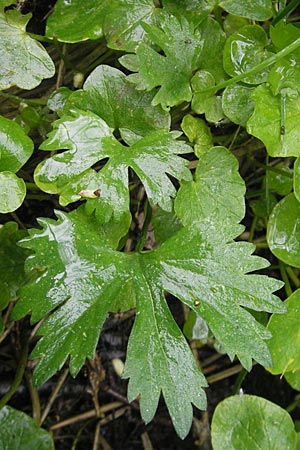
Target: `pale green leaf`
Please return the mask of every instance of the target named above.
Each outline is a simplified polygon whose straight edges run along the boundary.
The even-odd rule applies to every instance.
[[[212,74],[205,70],[198,70],[191,80],[192,91],[193,90],[192,106],[192,110],[199,114],[205,114],[206,121],[216,123],[224,118],[224,114],[222,108],[222,100],[221,96],[216,95],[212,92],[213,93],[206,93],[202,94],[201,90],[211,87],[215,85],[215,80]]]
[[[299,126],[300,114],[300,107],[299,96],[293,97],[286,96],[284,108],[286,114],[283,114],[283,107],[281,95],[274,96],[270,88],[265,83],[254,89],[252,97],[255,103],[254,113],[247,122],[247,132],[260,139],[265,145],[270,156],[276,157],[299,156],[300,152],[300,130]]]
[[[205,121],[199,118],[194,117],[190,114],[184,115],[181,125],[183,131],[188,138],[191,143],[194,144],[194,151],[197,157],[200,157],[204,152],[208,150],[213,146],[213,142],[211,132]]]
[[[123,73],[115,68],[105,65],[100,65],[91,73],[85,82],[82,90],[77,91],[69,97],[65,110],[66,113],[69,108],[75,107],[86,111],[90,111],[98,115],[112,128],[121,135],[124,141],[130,145],[144,136],[158,129],[163,129],[168,130],[170,126],[170,115],[159,106],[152,106],[151,103],[155,93],[148,93],[136,90],[134,86]]]
[[[269,57],[270,53],[266,49],[268,42],[267,35],[263,29],[263,28],[257,25],[246,25],[230,36],[227,40],[224,48],[223,61],[225,71],[232,77],[243,73],[260,63]],[[265,69],[265,70],[243,78],[243,83],[258,84],[266,81],[269,69]]]
[[[222,0],[218,3],[224,10],[234,15],[244,17],[255,20],[262,21],[269,19],[273,15],[272,0],[243,0],[242,2],[239,0]]]
[[[213,450],[295,450],[297,438],[293,422],[289,414],[281,407],[263,398],[249,395],[242,395],[240,396],[232,396],[224,400],[218,404],[213,416],[211,431]]]
[[[284,198],[276,205],[271,214],[269,219],[267,233],[267,240],[270,249],[275,256],[286,263],[296,267],[300,267],[300,225],[299,221],[300,211],[300,204],[293,193],[291,193]]]
[[[273,314],[270,319],[268,327],[272,334],[272,337],[269,342],[269,347],[272,357],[273,364],[268,370],[273,374],[284,374],[287,372],[300,370],[300,362],[299,358],[300,346],[300,338],[299,334],[300,320],[300,291],[298,288],[289,298],[284,301],[287,311],[285,315],[279,315]]]
[[[4,171],[0,173],[0,213],[6,213],[11,212],[17,209],[22,204],[26,194],[26,186],[24,180],[18,177],[13,172]]]
[[[9,406],[4,406],[0,411],[0,421],[1,425],[0,430],[0,449],[3,450],[38,450],[54,450],[54,445],[53,440],[50,434],[46,430],[39,428],[31,417],[24,413]]]
[[[196,26],[212,11],[215,5],[217,0],[177,0],[175,3],[174,0],[163,0],[162,2],[165,10],[170,13],[179,18],[183,16],[183,15],[187,18],[189,22],[193,22]]]
[[[41,44],[30,37],[26,32],[26,26],[31,16],[22,16],[19,12],[15,11],[9,11],[4,15],[0,13],[0,89],[6,89],[15,85],[23,89],[31,89],[39,85],[42,79],[52,77],[55,72],[54,64],[47,52]]]
[[[200,157],[195,174],[195,180],[190,182],[182,182],[175,201],[175,211],[178,216],[185,225],[200,222],[208,219],[215,224],[222,223],[223,228],[226,224],[238,223],[243,219],[245,212],[244,200],[243,199],[245,192],[245,184],[238,172],[238,161],[228,150],[223,147],[215,147],[206,152]]]

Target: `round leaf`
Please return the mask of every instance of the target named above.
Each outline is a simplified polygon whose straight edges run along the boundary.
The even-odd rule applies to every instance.
[[[188,138],[191,143],[194,144],[194,150],[197,157],[200,157],[202,153],[209,149],[213,146],[212,136],[210,130],[205,121],[199,118],[194,117],[190,114],[185,115],[181,124],[181,127],[185,134]]]
[[[291,450],[295,449],[297,437],[292,419],[286,411],[275,404],[260,397],[245,395],[239,396],[232,396],[219,403],[213,415],[211,431],[213,450],[222,450]]]
[[[0,446],[1,450],[26,450],[30,449],[47,450],[53,450],[54,444],[51,435],[45,430],[38,427],[33,419],[28,415],[9,406],[4,406],[0,411],[0,421],[1,425],[0,430]]]
[[[273,13],[272,4],[272,0],[242,0],[244,1],[236,0],[224,0],[218,3],[224,10],[234,15],[244,17],[255,20],[262,21],[269,19]]]
[[[223,58],[224,69],[232,77],[245,72],[258,64],[268,58],[269,54],[265,49],[268,44],[267,36],[263,28],[257,25],[246,25],[227,39],[224,49]],[[263,82],[266,80],[269,69],[266,69],[262,71],[246,77],[242,80],[246,83],[253,84],[258,84]]]
[[[273,374],[284,374],[290,371],[296,371],[300,370],[300,361],[299,357],[300,349],[300,338],[299,334],[300,322],[300,290],[298,289],[287,299],[286,299],[284,303],[287,308],[287,313],[283,315],[272,314],[267,328],[272,332],[272,337],[268,344],[272,356],[273,364],[269,371]]]
[[[26,187],[25,183],[23,179],[19,178],[14,174],[5,170],[4,172],[0,172],[0,213],[6,213],[11,212],[17,209],[22,203],[25,197],[26,193]]]
[[[222,107],[225,114],[231,121],[239,125],[245,126],[248,120],[252,114],[254,109],[254,102],[251,98],[253,91],[253,87],[248,87],[241,85],[235,84],[227,87],[223,93],[222,100]]]
[[[269,219],[267,233],[267,239],[270,249],[275,256],[286,263],[296,267],[300,267],[300,224],[299,220],[300,214],[300,204],[293,193],[291,193],[280,201],[275,207],[272,212]]]
[[[16,172],[24,165],[31,155],[33,151],[33,142],[24,132],[22,128],[15,122],[1,116],[0,117],[0,171],[7,171]]]
[[[98,39],[103,36],[102,25],[106,10],[111,2],[108,0],[94,1],[96,0],[85,0],[84,2],[81,0],[58,0],[55,5],[54,10],[47,20],[46,37],[52,38],[54,35],[57,40],[64,42],[73,43],[83,41],[87,39]]]
[[[254,113],[247,122],[247,132],[260,139],[265,145],[270,156],[277,157],[300,156],[300,129],[299,125],[300,117],[300,107],[299,96],[293,97],[286,97],[285,103],[285,118],[282,114],[282,100],[281,95],[274,96],[268,86],[264,84],[254,89],[252,97],[255,103]],[[284,134],[282,134],[282,125],[284,125]]]

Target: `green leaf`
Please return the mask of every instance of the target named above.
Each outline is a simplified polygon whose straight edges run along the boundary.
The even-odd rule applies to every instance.
[[[291,387],[295,390],[300,391],[300,370],[296,370],[294,371],[290,371],[284,374],[284,377]]]
[[[100,65],[91,73],[85,82],[82,90],[77,91],[69,97],[65,110],[75,107],[79,109],[90,111],[100,116],[108,125],[119,133],[127,144],[131,145],[142,137],[158,129],[163,129],[168,130],[170,127],[170,116],[168,112],[163,110],[160,105],[154,106],[150,105],[155,94],[137,91],[134,86],[122,72],[112,67],[105,65]]]
[[[192,100],[192,110],[199,114],[205,114],[206,119],[208,122],[212,122],[216,123],[224,118],[224,114],[222,108],[222,100],[221,96],[218,96],[213,93],[206,93],[202,94],[201,91],[207,88],[215,85],[215,80],[213,76],[209,71],[201,70],[196,72],[191,81],[192,88],[194,93]]]
[[[54,37],[59,41],[71,43],[79,42],[89,39],[100,39],[103,35],[103,20],[105,16],[105,13],[111,2],[107,0],[103,0],[100,2],[93,0],[86,0],[83,2],[80,0],[58,0],[55,5],[54,10],[47,20],[46,32],[46,36],[50,38]],[[83,24],[83,17],[84,19],[84,27]]]
[[[185,134],[188,138],[191,143],[194,144],[194,151],[197,157],[199,157],[206,151],[210,149],[213,145],[212,136],[210,130],[205,121],[199,118],[194,117],[190,114],[184,115],[181,125],[181,127]]]
[[[155,237],[155,241],[161,244],[182,228],[181,222],[173,210],[171,211],[166,211],[161,208],[155,208],[152,216],[151,223],[153,227]]]
[[[299,244],[300,240],[300,226],[299,222],[300,208],[300,204],[293,193],[291,193],[284,198],[276,205],[271,214],[269,219],[267,233],[267,240],[270,249],[275,256],[286,263],[296,267],[300,267],[300,248]]]
[[[191,402],[200,408],[205,408],[205,397],[201,387],[206,383],[198,369],[187,344],[169,312],[163,292],[168,292],[178,298],[203,317],[216,337],[222,344],[232,359],[236,353],[249,371],[253,357],[263,365],[270,365],[271,361],[265,339],[271,337],[264,327],[255,321],[252,315],[242,307],[273,312],[283,312],[282,302],[270,293],[279,288],[282,283],[260,275],[244,275],[266,266],[266,261],[256,256],[250,256],[255,247],[250,244],[232,241],[240,227],[234,227],[219,233],[215,227],[201,228],[195,224],[181,230],[169,239],[157,250],[141,253],[120,253],[110,248],[105,235],[94,218],[86,216],[80,210],[68,214],[57,211],[59,222],[48,219],[39,220],[43,230],[30,230],[30,237],[23,240],[22,245],[36,251],[26,262],[27,270],[38,269],[43,275],[20,290],[20,300],[14,309],[13,318],[18,319],[31,311],[33,323],[50,313],[39,329],[41,337],[31,356],[39,359],[34,376],[35,381],[38,385],[46,380],[63,365],[70,354],[70,370],[73,376],[78,373],[86,357],[93,357],[101,327],[109,311],[125,311],[136,304],[137,316],[129,342],[124,376],[129,376],[129,401],[141,394],[140,404],[143,418],[147,423],[153,417],[162,391],[178,434],[183,437],[187,434],[192,420]]]
[[[27,162],[33,151],[34,146],[32,140],[26,135],[21,127],[17,123],[2,116],[0,116],[0,172],[5,171],[10,171],[15,173]]]
[[[299,96],[295,97],[291,97],[287,96],[285,102],[285,113],[283,118],[282,103],[282,99],[280,95],[274,96],[269,86],[262,84],[255,89],[252,96],[255,103],[254,113],[247,122],[247,132],[260,139],[265,145],[270,156],[276,157],[299,156],[300,152],[300,129],[298,125],[300,118],[300,107]],[[284,134],[282,134],[282,126],[284,126]]]
[[[223,61],[225,71],[232,77],[239,75],[245,72],[268,58],[271,54],[265,49],[268,44],[268,38],[263,28],[257,25],[246,25],[230,36],[227,40],[224,48]],[[243,83],[255,84],[259,84],[266,81],[269,69],[268,68],[263,71],[258,72],[250,76],[243,78]]]
[[[270,0],[243,0],[242,2],[238,0],[223,0],[218,3],[225,11],[234,15],[244,17],[251,19],[260,21],[264,21],[268,19],[273,16],[272,1]]]
[[[223,23],[223,27],[227,37],[228,37],[246,25],[249,25],[249,21],[245,18],[232,14],[228,14],[225,18]]]
[[[148,41],[143,24],[151,24],[157,20],[156,17],[161,11],[160,9],[156,8],[153,0],[110,0],[105,16],[104,25],[104,32],[108,47],[118,50],[132,52],[144,41]]]
[[[284,302],[288,312],[282,316],[276,315],[272,315],[269,322],[268,327],[272,334],[272,337],[269,342],[269,348],[272,356],[273,364],[268,370],[273,374],[284,374],[287,372],[300,370],[300,363],[299,359],[300,343],[299,331],[300,319],[300,290],[298,289],[287,299]]]
[[[208,326],[201,316],[195,313],[194,311],[190,310],[188,316],[188,317],[184,325],[183,329],[185,336],[189,339],[194,339],[206,342],[208,337],[209,331]]]
[[[295,450],[297,437],[291,417],[284,409],[273,403],[263,398],[250,395],[242,395],[229,397],[218,404],[213,416],[211,432],[212,436],[212,444],[214,450],[239,450],[243,449],[248,450]]]
[[[17,244],[18,241],[27,234],[25,231],[18,230],[17,224],[14,222],[8,222],[0,227],[0,288],[1,292],[0,305],[0,312],[5,309],[9,302],[10,301],[16,298],[17,291],[24,281],[25,280],[24,267],[24,262],[29,252],[21,248]],[[1,330],[1,322],[0,324],[0,332]]]
[[[253,91],[253,87],[243,86],[244,85],[234,84],[236,85],[228,86],[224,91],[222,97],[222,108],[226,116],[233,122],[237,124],[242,126],[246,126],[248,120],[252,114],[254,109],[254,102],[251,97]]]
[[[52,77],[55,73],[55,69],[54,64],[47,52],[41,44],[26,34],[26,26],[31,16],[22,16],[19,12],[15,11],[9,11],[4,15],[0,13],[0,89],[3,90],[15,85],[23,89],[31,89],[39,85],[42,79]]]
[[[26,194],[26,186],[24,180],[16,176],[13,172],[4,171],[0,173],[0,213],[6,213],[11,212],[17,209],[22,204]]]
[[[115,206],[116,211],[123,211],[128,210],[128,166],[133,169],[144,185],[148,196],[152,204],[156,204],[167,210],[172,210],[171,197],[175,197],[176,190],[166,173],[178,179],[191,179],[191,174],[187,167],[188,162],[176,155],[184,153],[190,153],[191,149],[183,142],[173,139],[178,135],[163,131],[157,131],[147,135],[135,143],[130,147],[124,146],[116,140],[107,124],[100,118],[93,113],[75,110],[72,116],[58,120],[55,124],[55,130],[49,134],[48,140],[43,143],[41,148],[45,150],[70,149],[68,151],[58,154],[42,162],[35,171],[35,181],[40,188],[47,192],[61,194],[61,203],[65,204],[79,199],[78,192],[87,189],[101,189],[101,195],[99,201],[103,201]],[[106,157],[110,159],[98,173],[89,168]],[[86,176],[93,171],[94,175],[86,184]]]
[[[184,16],[191,22],[197,25],[212,11],[215,5],[216,0],[195,0],[191,2],[190,0],[178,0],[175,2],[172,0],[164,0],[162,1],[164,9],[168,12],[172,14],[180,19],[180,17]]]
[[[266,182],[269,190],[273,190],[280,195],[284,196],[288,194],[292,191],[293,187],[293,171],[287,166],[283,163],[280,163],[273,167],[276,170],[268,170],[266,174]],[[296,170],[294,165],[294,177],[296,177]],[[295,194],[297,198],[297,194],[295,193]]]
[[[245,192],[245,185],[243,180],[238,173],[238,162],[234,156],[224,147],[215,147],[206,152],[200,157],[195,174],[195,181],[187,182],[182,182],[175,201],[175,212],[181,220],[184,225],[200,222],[208,219],[216,224],[222,223],[223,228],[227,222],[230,227],[232,223],[238,223],[243,219],[245,212],[245,208],[243,199]]]
[[[1,450],[26,450],[30,449],[47,450],[53,450],[54,444],[51,435],[45,430],[38,427],[33,419],[28,415],[9,406],[4,406],[0,411],[0,421],[1,425],[0,432],[0,446]]]
[[[179,19],[170,15],[161,15],[161,21],[160,28],[144,23],[143,26],[149,36],[163,51],[164,55],[160,54],[147,44],[141,43],[137,49],[135,55],[126,55],[120,58],[120,62],[128,69],[137,73],[129,75],[128,79],[137,85],[138,90],[150,90],[160,85],[160,87],[152,102],[153,105],[161,104],[164,110],[183,101],[190,101],[192,96],[190,81],[194,71],[199,67],[203,42],[200,31],[187,21],[185,17]]]

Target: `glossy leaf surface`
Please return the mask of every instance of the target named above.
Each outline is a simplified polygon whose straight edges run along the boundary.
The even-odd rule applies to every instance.
[[[300,240],[300,204],[293,193],[291,193],[280,201],[273,210],[268,222],[267,239],[270,249],[275,256],[286,263],[296,267],[300,267],[300,248],[299,244]]]
[[[33,151],[33,141],[26,135],[21,127],[17,123],[2,116],[0,116],[0,172],[5,171],[10,171],[15,173],[27,162]]]
[[[0,12],[0,89],[6,89],[15,85],[23,89],[31,89],[39,85],[42,79],[52,77],[55,72],[54,64],[44,47],[39,43],[26,34],[26,26],[30,16],[23,16],[17,11],[8,11],[5,15]]]
[[[91,73],[85,82],[82,90],[80,90],[71,95],[65,109],[66,114],[70,108],[75,107],[79,109],[93,112],[102,118],[110,127],[119,132],[125,142],[130,145],[151,132],[160,129],[169,130],[170,124],[170,115],[159,106],[159,105],[153,107],[151,103],[155,94],[137,91],[134,86],[122,72],[112,67],[105,65],[100,65]]]
[[[21,299],[15,308],[14,317],[19,317],[31,311],[33,323],[55,308],[60,306],[39,329],[44,336],[35,349],[34,356],[41,359],[36,371],[36,380],[40,383],[53,374],[63,363],[70,352],[71,356],[70,368],[73,375],[77,373],[87,356],[92,357],[101,326],[108,311],[128,309],[136,298],[143,333],[149,333],[154,327],[144,327],[144,320],[154,320],[145,303],[147,298],[157,304],[159,328],[167,333],[169,320],[162,294],[165,290],[186,303],[203,317],[231,357],[236,353],[247,368],[251,368],[251,356],[264,365],[271,363],[265,341],[270,336],[241,305],[252,309],[281,312],[285,310],[281,303],[271,292],[279,288],[282,283],[264,276],[243,274],[266,266],[266,260],[252,256],[253,246],[245,243],[233,243],[232,239],[239,229],[224,230],[222,234],[217,234],[213,226],[200,228],[195,225],[181,230],[156,250],[142,254],[126,254],[117,252],[110,248],[96,221],[77,211],[69,214],[57,213],[60,222],[42,219],[43,231],[31,231],[23,245],[36,251],[36,255],[28,259],[27,269],[39,268],[46,271],[36,282],[21,289]],[[141,345],[147,341],[146,347],[159,338],[150,338],[147,334],[140,338]],[[170,349],[183,348],[179,340],[177,344],[170,344]],[[139,345],[135,342],[132,349],[133,353]],[[172,337],[174,328],[170,323],[170,330]],[[45,299],[42,304],[39,300],[40,296]],[[184,361],[182,354],[177,361]],[[150,350],[144,354],[150,358]],[[53,342],[57,342],[57,348],[53,347]],[[146,310],[147,319],[142,317]],[[226,253],[226,266],[223,260]],[[238,259],[239,266],[234,265]]]
[[[245,193],[245,184],[238,172],[238,161],[228,150],[223,147],[215,147],[201,155],[195,174],[195,181],[187,182],[182,183],[175,201],[175,209],[176,213],[184,225],[200,222],[207,219],[216,224],[222,222],[224,228],[225,224],[239,223],[243,219],[245,212],[245,207],[242,199]]]
[[[244,17],[255,20],[262,21],[269,19],[273,13],[272,4],[272,0],[243,0],[242,2],[238,0],[222,0],[218,3],[224,10],[234,15]]]
[[[16,176],[13,172],[4,171],[0,173],[0,213],[6,213],[11,212],[17,209],[22,204],[26,194],[26,186],[24,180]]]
[[[268,58],[270,54],[265,48],[268,43],[267,36],[262,27],[255,25],[246,25],[228,38],[224,48],[223,60],[224,68],[229,75],[233,76],[241,74],[245,72],[258,64]],[[243,78],[243,83],[258,84],[267,80],[268,69]]]
[[[175,197],[176,191],[166,173],[178,179],[190,179],[191,175],[186,166],[188,162],[176,155],[184,153],[190,153],[191,148],[181,141],[176,141],[171,133],[164,131],[154,132],[144,137],[129,147],[124,146],[116,140],[107,124],[93,113],[75,110],[72,117],[67,117],[56,122],[56,129],[49,134],[48,140],[43,143],[41,148],[45,150],[54,150],[64,148],[70,149],[46,160],[38,166],[35,175],[36,182],[45,192],[60,193],[62,203],[65,204],[78,199],[78,192],[84,189],[101,189],[101,195],[99,201],[103,200],[115,205],[116,210],[120,209],[125,210],[125,205],[128,201],[128,167],[132,168],[144,184],[148,197],[153,204],[157,204],[168,211],[172,207],[170,197]],[[89,168],[105,158],[109,158],[109,160],[100,172],[96,172]]]
[[[102,0],[101,2],[97,2],[94,0],[86,0],[83,2],[80,0],[58,0],[55,5],[54,10],[49,17],[47,21],[46,36],[50,38],[54,37],[59,41],[71,43],[79,42],[88,39],[98,39],[103,36],[103,20],[105,16],[105,13],[111,2],[107,0]]]
[[[169,13],[174,15],[179,18],[184,15],[188,20],[196,25],[200,23],[213,9],[215,5],[215,0],[196,0],[192,1],[188,0],[178,0],[175,2],[172,0],[162,0],[163,6]]]
[[[284,409],[273,403],[263,398],[249,395],[243,395],[239,396],[232,396],[219,403],[215,410],[212,422],[212,444],[214,450],[239,450],[243,449],[248,450],[295,450],[297,438],[293,422],[290,416]]]
[[[269,322],[268,327],[272,334],[272,337],[269,342],[269,348],[272,356],[273,364],[269,371],[273,374],[284,374],[287,372],[296,371],[300,370],[300,362],[299,358],[300,346],[299,328],[300,324],[300,290],[298,289],[287,299],[286,299],[284,303],[287,308],[286,314],[282,315],[272,315]]]
[[[0,411],[0,421],[1,425],[0,430],[0,446],[1,450],[26,450],[30,449],[47,450],[53,450],[54,444],[51,435],[45,430],[38,427],[33,419],[28,415],[9,406],[4,406]]]
[[[128,79],[135,83],[140,90],[150,90],[158,86],[160,87],[152,102],[153,105],[161,104],[164,109],[177,104],[183,101],[190,101],[192,95],[190,85],[190,79],[194,70],[199,67],[201,54],[203,43],[199,30],[194,30],[194,26],[188,22],[185,17],[178,19],[171,15],[169,16],[161,16],[162,20],[159,28],[153,25],[145,24],[143,26],[149,36],[163,51],[164,55],[160,54],[149,45],[141,43],[137,49],[135,55],[125,55],[119,60],[123,65],[130,70],[137,73],[129,75]]]
[[[111,0],[105,13],[104,28],[104,33],[109,47],[118,50],[123,50],[129,52],[133,52],[139,46],[142,41],[147,41],[147,37],[143,25],[145,23],[150,24],[155,21],[155,15],[161,10],[156,8],[153,0]]]
[[[247,122],[247,131],[261,140],[265,145],[270,156],[276,157],[299,156],[300,152],[300,129],[298,125],[300,118],[300,108],[299,97],[287,97],[285,101],[285,113],[283,118],[282,109],[282,99],[281,95],[274,96],[269,88],[266,84],[262,84],[255,89],[252,96],[255,103],[254,113]]]

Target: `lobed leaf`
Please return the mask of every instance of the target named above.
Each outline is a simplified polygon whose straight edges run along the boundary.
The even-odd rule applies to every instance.
[[[164,110],[183,101],[190,101],[192,96],[190,85],[190,79],[193,73],[199,66],[203,42],[201,38],[201,33],[190,24],[184,16],[179,19],[170,15],[162,15],[161,18],[160,28],[144,23],[143,27],[153,42],[163,50],[164,55],[160,54],[154,49],[145,43],[141,43],[136,50],[136,54],[126,55],[120,58],[121,64],[130,70],[138,73],[127,76],[129,80],[136,84],[138,90],[151,90],[159,85],[160,88],[152,101],[153,105],[161,104]]]
[[[149,421],[154,415],[161,390],[164,396],[177,432],[182,438],[187,434],[192,420],[191,402],[201,408],[205,408],[205,398],[200,386],[205,386],[204,378],[199,372],[182,335],[169,312],[164,296],[165,291],[177,297],[204,318],[231,358],[236,354],[246,368],[250,370],[252,357],[265,366],[272,363],[265,340],[271,336],[244,307],[259,311],[284,312],[282,304],[271,292],[281,287],[281,282],[259,275],[244,275],[266,266],[266,261],[258,257],[250,256],[254,248],[248,243],[236,243],[231,240],[241,228],[225,229],[219,234],[214,226],[206,227],[194,223],[179,231],[154,251],[128,254],[115,251],[110,247],[107,237],[95,219],[88,217],[79,210],[68,214],[57,211],[59,222],[48,219],[39,220],[43,230],[30,231],[30,237],[23,240],[22,245],[36,251],[27,261],[27,270],[40,270],[41,276],[30,284],[23,287],[20,292],[21,299],[14,309],[13,316],[16,320],[31,311],[33,323],[39,320],[46,314],[50,314],[38,331],[42,336],[31,356],[39,359],[34,376],[35,382],[39,384],[45,381],[64,364],[70,354],[70,370],[73,376],[77,374],[86,357],[93,357],[101,328],[107,313],[126,310],[136,305],[137,313],[135,324],[129,342],[125,376],[130,377],[129,392],[130,401],[141,393],[141,409],[144,420]]]
[[[54,63],[42,45],[30,37],[26,32],[26,26],[30,18],[28,15],[23,16],[17,11],[13,10],[3,14],[0,10],[0,61],[2,61],[0,65],[0,89],[6,89],[15,85],[23,89],[32,89],[39,85],[42,79],[52,77],[55,73]]]
[[[273,15],[272,0],[244,0],[242,3],[238,0],[222,0],[218,2],[221,7],[226,11],[234,15],[244,17],[255,20],[262,21],[269,19]]]

